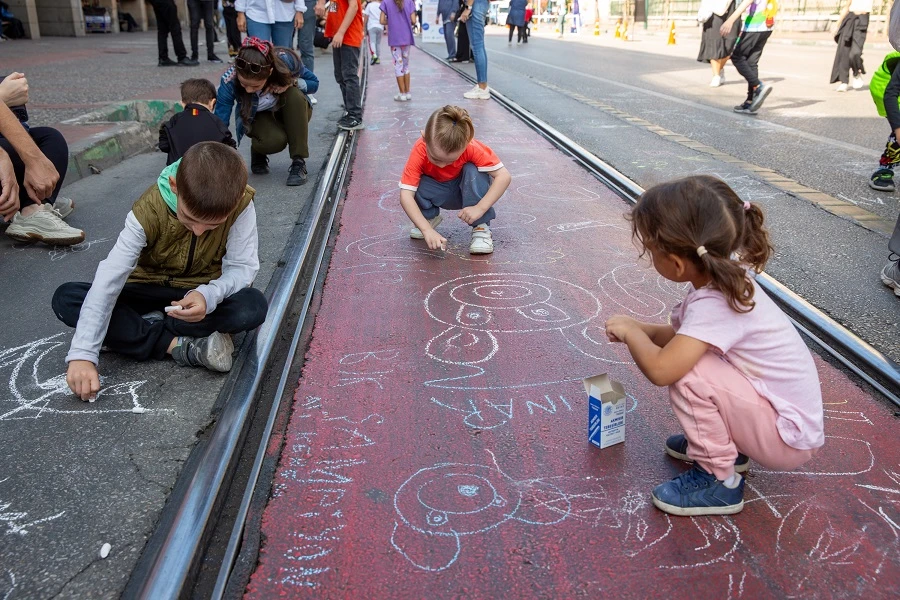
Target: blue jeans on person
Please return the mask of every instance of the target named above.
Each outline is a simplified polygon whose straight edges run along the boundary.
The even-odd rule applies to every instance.
[[[304,15],[304,26],[298,31],[297,38],[297,48],[300,52],[302,62],[310,71],[314,72],[314,40],[316,28],[316,20],[315,7],[316,3],[309,0]]]
[[[292,44],[294,31],[293,21],[283,22],[276,22],[272,24],[261,23],[247,18],[247,35],[251,37],[255,37],[272,42],[274,46],[291,48]]]
[[[455,23],[448,20],[443,23],[443,32],[447,49],[447,59],[454,58],[456,53]]]
[[[478,83],[487,83],[487,58],[484,39],[485,23],[485,19],[489,6],[489,0],[474,0],[472,10],[466,23],[467,30],[472,49],[476,73],[476,78]]]
[[[441,209],[448,210],[459,210],[463,208],[477,205],[487,192],[494,179],[487,173],[479,171],[473,163],[466,163],[463,167],[461,174],[452,180],[445,182],[439,182],[429,176],[422,176],[415,194],[415,199],[424,217],[430,220],[437,216]],[[489,225],[490,221],[496,217],[495,211],[492,206],[482,217],[473,223],[472,227],[483,224]]]

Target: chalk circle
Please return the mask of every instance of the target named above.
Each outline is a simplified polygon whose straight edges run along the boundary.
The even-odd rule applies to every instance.
[[[425,482],[418,490],[417,497],[420,503],[431,511],[454,515],[463,515],[476,513],[493,506],[503,506],[507,503],[500,495],[488,479],[478,475],[467,473],[455,473],[451,472]]]
[[[433,288],[424,299],[425,309],[432,318],[445,325],[474,330],[507,333],[523,333],[564,329],[587,323],[599,315],[601,305],[596,296],[589,290],[557,278],[519,273],[491,273],[465,276],[450,280]]]

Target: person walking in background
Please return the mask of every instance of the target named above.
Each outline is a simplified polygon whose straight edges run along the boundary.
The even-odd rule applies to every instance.
[[[465,10],[467,5],[467,0],[459,0],[456,14],[453,19],[456,31],[456,54],[454,58],[450,59],[451,62],[469,63],[472,59],[472,52],[467,27],[460,17]]]
[[[524,36],[523,43],[528,43],[528,38],[530,37],[531,31],[530,25],[534,14],[534,10],[530,1],[526,4],[525,15],[525,19]]]
[[[381,22],[381,0],[372,0],[366,4],[363,14],[364,24],[368,37],[368,43],[370,54],[371,65],[379,64],[380,46],[384,28]]]
[[[566,20],[569,9],[567,0],[562,0],[558,7],[558,18],[559,38],[563,38],[565,30],[566,24]]]
[[[457,0],[438,0],[436,24],[442,27],[444,37],[447,50],[447,60],[451,60],[455,57],[456,51],[456,41],[454,33],[454,21],[458,4]]]
[[[149,0],[154,11],[157,23],[158,37],[158,66],[195,66],[199,64],[196,60],[189,59],[184,45],[176,6],[174,0]],[[168,38],[171,35],[177,62],[170,59],[168,53]]]
[[[228,53],[231,58],[236,56],[241,46],[241,33],[238,27],[237,20],[237,12],[235,8],[235,0],[223,0],[222,4],[223,8],[223,17],[225,21],[227,42],[228,46]]]
[[[304,20],[304,14],[306,7],[304,0],[296,0],[285,2],[281,0],[236,0],[237,22],[240,31],[246,33],[250,36],[269,41],[276,46],[290,49],[293,45],[294,30],[303,28]]]
[[[466,0],[466,6],[460,17],[461,22],[465,23],[472,49],[472,54],[474,58],[477,84],[469,91],[464,94],[464,98],[471,99],[489,100],[491,98],[487,75],[488,62],[485,46],[485,19],[489,6],[488,0]]]
[[[521,43],[525,35],[525,10],[529,0],[510,0],[509,5],[509,10],[506,22],[508,29],[508,43],[511,44],[514,30],[517,30],[517,43]]]
[[[760,82],[758,75],[758,64],[767,41],[772,33],[777,7],[776,0],[743,0],[740,5],[721,27],[720,32],[722,36],[728,36],[741,15],[749,9],[744,25],[742,34],[732,54],[732,63],[748,84],[748,95],[744,103],[733,108],[735,112],[755,115],[773,89],[770,85]]]
[[[315,12],[316,4],[313,0],[306,0],[306,8],[304,15],[303,24],[297,32],[297,49],[299,50],[303,64],[310,72],[314,72],[314,59],[315,39],[318,19]],[[311,94],[306,95],[313,106],[317,103],[317,99]]]
[[[873,6],[873,0],[850,0],[848,6],[840,13],[835,39],[837,47],[831,75],[830,83],[840,82],[835,91],[840,92],[846,92],[849,88],[849,72],[853,70],[853,89],[861,89],[864,84],[861,75],[865,73],[862,57],[863,48],[866,40],[869,21],[869,15]]]
[[[346,114],[336,123],[340,129],[351,131],[363,129],[360,81],[358,74],[360,51],[363,41],[364,33],[360,0],[331,0],[326,11],[325,0],[318,0],[316,12],[326,16],[325,37],[330,38],[333,51],[334,76],[341,89]]]
[[[735,0],[703,0],[698,11],[698,19],[702,24],[703,31],[697,62],[708,62],[712,69],[712,78],[709,87],[718,87],[725,83],[724,67],[730,58],[741,31],[741,26],[739,22],[732,27],[727,35],[723,36],[720,31],[725,21],[735,12]]]
[[[215,23],[213,17],[213,0],[189,0],[188,5],[190,20],[190,29],[191,59],[198,62],[199,51],[198,47],[199,43],[199,29],[201,19],[204,23],[206,36],[206,41],[207,61],[215,63],[222,63],[223,61],[214,54],[215,30]]]
[[[391,51],[394,69],[398,84],[399,92],[393,99],[397,101],[411,101],[410,88],[409,59],[410,49],[414,44],[413,29],[417,22],[417,16],[413,0],[384,0],[381,4],[381,23],[388,28],[388,41]]]

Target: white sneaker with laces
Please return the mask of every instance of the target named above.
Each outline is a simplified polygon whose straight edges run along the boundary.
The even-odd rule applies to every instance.
[[[493,252],[493,245],[492,236],[488,225],[483,224],[473,228],[471,244],[470,245],[470,254],[489,254]]]
[[[394,101],[398,101],[399,102],[405,101],[405,98],[404,94],[398,93],[394,95]]]
[[[892,254],[889,258],[889,262],[886,264],[881,273],[881,278],[883,283],[894,291],[895,296],[900,297],[900,257]]]
[[[308,95],[308,98],[311,105],[316,105],[318,101],[317,100],[313,95]]]
[[[410,235],[409,233],[411,239],[424,239],[424,235],[420,229],[414,226],[410,230]],[[429,220],[430,225],[431,224],[432,228],[436,228],[442,221],[442,215],[438,214],[437,216]]]
[[[847,84],[845,83],[841,83],[836,87],[835,91],[838,92],[847,92],[849,88]]]
[[[713,76],[710,82],[709,87],[719,87],[721,86],[723,82],[721,74],[716,76]]]
[[[488,100],[491,98],[489,86],[483,89],[477,84],[471,90],[463,94],[465,99],[473,99]]]
[[[24,218],[21,213],[17,213],[13,218],[6,232],[8,236],[19,241],[28,242],[41,241],[50,245],[66,246],[73,245],[83,242],[85,238],[84,232],[66,224],[56,211],[44,209],[36,211]]]
[[[858,76],[854,77],[852,82],[852,86],[854,90],[860,90],[864,86],[864,82],[862,78]]]
[[[52,210],[56,211],[61,218],[65,219],[74,211],[75,205],[74,201],[68,197],[58,196],[56,200],[52,205]],[[51,208],[51,205],[46,204],[42,206],[47,210]]]

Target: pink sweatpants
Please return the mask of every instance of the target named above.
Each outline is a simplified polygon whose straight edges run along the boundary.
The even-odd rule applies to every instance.
[[[707,352],[683,378],[669,387],[671,404],[688,440],[687,455],[707,471],[712,473],[721,481],[734,474],[734,462],[739,451],[765,467],[774,470],[791,470],[806,462],[816,454],[817,450],[799,450],[784,444],[776,427],[777,414],[768,400],[758,394],[747,379],[735,367],[713,352]]]

